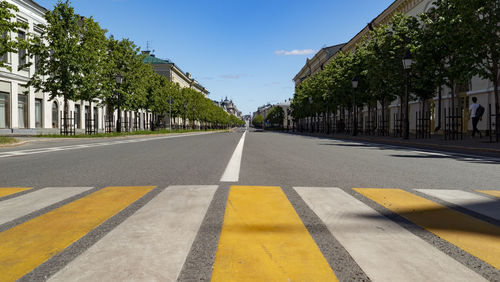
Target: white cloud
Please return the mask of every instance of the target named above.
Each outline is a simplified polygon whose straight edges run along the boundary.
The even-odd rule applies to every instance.
[[[307,55],[312,54],[316,51],[312,49],[307,49],[299,50],[295,49],[290,51],[282,50],[276,50],[274,53],[277,55],[286,55],[284,56],[293,55]]]

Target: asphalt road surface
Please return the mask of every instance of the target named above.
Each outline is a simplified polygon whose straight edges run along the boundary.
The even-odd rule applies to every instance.
[[[493,155],[480,156],[396,146],[239,129],[222,133],[202,133],[110,139],[72,139],[36,140],[20,147],[0,148],[0,188],[0,213],[0,280],[103,281],[208,281],[500,281],[500,157]]]

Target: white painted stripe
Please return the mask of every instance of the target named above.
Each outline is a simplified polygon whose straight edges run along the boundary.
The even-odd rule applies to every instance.
[[[447,202],[478,213],[492,218],[500,221],[500,201],[496,200],[480,195],[469,192],[458,190],[424,189],[417,189],[415,190],[425,194]]]
[[[134,143],[164,139],[176,138],[201,135],[212,134],[216,132],[203,132],[201,133],[192,133],[179,135],[144,138],[133,139],[129,140],[112,141],[106,142],[92,143],[80,145],[72,145],[55,147],[51,147],[35,149],[29,149],[25,150],[13,151],[0,152],[0,158],[6,158],[15,156],[36,154],[53,152],[60,151],[89,148],[96,147],[112,145],[121,144]]]
[[[241,164],[242,154],[244,146],[244,143],[247,131],[245,131],[236,147],[230,160],[220,180],[222,182],[237,182],[239,179],[240,168]]]
[[[170,186],[105,236],[99,241],[53,276],[50,281],[175,281],[179,274],[211,201],[218,186]]]
[[[294,188],[309,206],[321,219],[335,238],[340,242],[356,262],[369,277],[372,281],[485,281],[485,279],[428,243],[348,194],[339,188],[311,188],[300,187]]]
[[[53,187],[51,188],[46,188],[38,190],[4,201],[0,201],[0,225],[51,205],[76,195],[92,189],[92,187]]]

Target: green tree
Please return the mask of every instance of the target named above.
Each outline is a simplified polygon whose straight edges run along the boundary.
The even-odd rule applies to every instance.
[[[284,112],[283,108],[279,106],[275,106],[270,109],[268,114],[266,120],[273,125],[277,125],[281,128],[283,124],[284,116]]]
[[[456,99],[459,86],[468,84],[474,73],[474,68],[470,67],[474,64],[474,58],[469,51],[473,50],[473,35],[474,31],[468,27],[467,15],[462,13],[468,9],[464,6],[468,5],[469,1],[455,0],[436,0],[434,9],[432,8],[425,24],[435,31],[434,43],[442,46],[442,54],[444,55],[441,62],[443,74],[443,81],[451,90],[451,108],[455,109],[457,103]]]
[[[30,50],[31,56],[38,56],[37,68],[28,85],[32,86],[38,91],[49,93],[51,99],[62,96],[64,100],[64,132],[68,133],[68,100],[75,100],[78,96],[82,73],[82,48],[80,48],[81,36],[83,32],[82,26],[82,18],[75,13],[73,8],[68,1],[63,2],[59,1],[51,11],[47,11],[44,17],[48,25],[39,26],[42,31],[40,37],[33,38],[31,43]]]
[[[474,66],[479,76],[492,82],[494,95],[494,102],[496,110],[496,132],[500,132],[500,111],[499,83],[500,75],[499,71],[500,57],[500,2],[497,0],[467,0],[468,5],[463,5],[465,17],[464,24],[471,30],[473,46],[471,54],[473,55],[475,60]]]
[[[147,68],[143,61],[143,55],[141,55],[138,47],[129,39],[116,40],[112,35],[108,40],[107,52],[108,54],[107,59],[111,66],[105,76],[106,82],[104,86],[105,90],[103,94],[105,103],[110,111],[119,108],[118,117],[121,118],[121,111],[122,107],[132,110],[136,110],[136,106],[140,104],[136,99],[140,99],[141,95],[145,93],[147,80],[143,75],[147,72]],[[117,74],[122,75],[122,84],[118,86],[115,80]],[[118,123],[117,128],[118,131]]]
[[[260,128],[262,127],[262,123],[264,122],[264,117],[261,115],[257,115],[252,121],[252,125],[255,127]]]
[[[24,22],[16,21],[15,17],[15,13],[19,11],[18,7],[5,1],[0,1],[0,68],[6,68],[10,71],[13,69],[7,64],[6,55],[9,53],[17,53],[19,48],[26,48],[27,44],[26,40],[24,40],[19,38],[15,39],[11,38],[11,33],[17,33],[21,29],[27,29],[28,25]]]
[[[102,97],[107,81],[106,76],[110,71],[111,66],[107,59],[107,39],[105,35],[106,30],[102,29],[96,21],[92,18],[82,18],[82,30],[80,46],[81,52],[81,63],[80,61],[81,72],[77,98],[83,101],[88,101],[90,110],[92,107],[92,103],[97,99]]]

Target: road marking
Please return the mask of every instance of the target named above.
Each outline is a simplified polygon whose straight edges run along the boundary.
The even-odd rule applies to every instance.
[[[500,201],[490,199],[490,198],[483,196],[460,190],[452,190],[430,189],[417,189],[415,190],[425,194],[450,203],[475,212],[492,218],[500,221]]]
[[[482,193],[486,194],[500,198],[500,191],[494,190],[478,190],[476,191]]]
[[[214,132],[204,132],[200,133],[187,134],[179,135],[144,138],[126,140],[122,140],[114,141],[93,143],[76,145],[61,146],[57,147],[52,147],[33,149],[22,150],[16,151],[12,151],[0,152],[0,158],[6,158],[10,157],[28,155],[45,153],[70,150],[90,148],[97,147],[115,145],[119,144],[134,143],[164,139],[177,138],[183,137],[203,135],[216,133]]]
[[[51,257],[59,253],[93,229],[153,189],[155,187],[146,187],[107,187],[89,195],[8,230],[0,234],[0,281],[12,281],[20,278]]]
[[[451,209],[421,197],[415,195],[400,189],[355,188],[354,190],[390,210],[398,214],[456,246],[486,262],[500,270],[500,227],[488,223]]]
[[[222,229],[212,275],[212,281],[337,281],[336,277],[306,228],[283,192],[280,187],[232,186],[229,193]]]
[[[176,281],[210,203],[218,186],[172,186],[163,191],[85,252],[52,277],[50,281]]]
[[[12,187],[7,187],[3,188],[4,187],[0,188],[0,198],[14,194],[31,189],[33,188]]]
[[[244,147],[244,143],[247,131],[245,131],[236,147],[230,160],[220,180],[222,182],[238,182],[239,178],[240,169],[243,149]]]
[[[294,187],[296,191],[319,218],[324,222],[328,229],[349,253],[356,262],[372,281],[486,281],[485,279],[423,240],[338,188]]]
[[[14,198],[0,202],[0,225],[13,220],[51,205],[63,200],[92,189],[91,187],[59,187],[55,188],[45,188]]]

